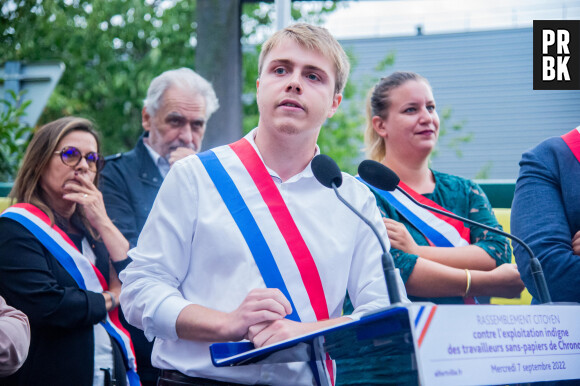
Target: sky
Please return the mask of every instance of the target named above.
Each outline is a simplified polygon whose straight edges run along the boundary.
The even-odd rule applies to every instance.
[[[338,39],[384,36],[416,35],[418,25],[424,34],[473,31],[478,30],[532,27],[533,20],[580,20],[580,0],[377,0],[373,1],[344,1],[348,4],[329,16],[324,25]]]

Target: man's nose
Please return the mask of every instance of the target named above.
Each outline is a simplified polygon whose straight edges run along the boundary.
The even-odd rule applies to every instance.
[[[300,74],[293,74],[288,81],[288,83],[286,89],[287,92],[294,91],[301,94],[302,88],[300,81]]]
[[[184,125],[181,129],[180,131],[179,138],[184,144],[188,145],[192,144],[193,140],[193,134],[191,129],[188,125]]]

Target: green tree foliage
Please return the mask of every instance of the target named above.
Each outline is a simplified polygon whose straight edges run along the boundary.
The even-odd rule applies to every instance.
[[[366,126],[366,104],[369,91],[380,79],[388,74],[395,61],[395,52],[389,52],[375,67],[373,72],[364,74],[361,79],[349,79],[344,91],[343,103],[335,115],[327,121],[321,132],[319,143],[322,151],[332,156],[343,170],[352,174],[356,174],[358,165],[365,157],[363,146],[363,139]],[[357,66],[357,59],[352,53],[347,52],[352,66],[351,70]]]
[[[65,115],[78,115],[94,120],[104,139],[105,153],[124,150],[133,146],[142,129],[140,123],[141,119],[142,99],[152,78],[167,69],[185,66],[192,67],[194,62],[195,26],[195,1],[181,1],[169,4],[165,1],[121,0],[85,1],[73,0],[20,0],[3,4],[0,15],[0,63],[10,60],[20,60],[30,62],[57,60],[65,63],[66,69],[39,122],[47,122]]]
[[[0,7],[0,63],[10,60],[33,62],[55,60],[65,62],[66,69],[38,123],[44,123],[66,115],[76,115],[92,119],[103,136],[104,154],[131,149],[142,130],[141,123],[142,102],[151,79],[166,70],[184,66],[195,69],[196,24],[196,2],[192,0],[110,0],[94,1],[72,0],[11,0]],[[364,121],[364,86],[348,83],[346,88],[342,105],[335,116],[326,123],[321,132],[320,141],[321,151],[335,158],[344,170],[355,172],[355,163],[361,158],[362,136],[361,126]],[[246,132],[258,124],[258,112],[255,100],[259,44],[273,32],[274,3],[244,2],[242,11],[243,53],[243,127]],[[293,2],[292,20],[319,24],[325,15],[343,4],[328,2]]]
[[[19,167],[33,130],[34,129],[29,126],[20,122],[21,118],[26,115],[25,111],[32,101],[29,100],[22,103],[22,97],[24,93],[17,94],[10,89],[8,99],[0,99],[0,181],[5,182],[12,182],[16,176]]]

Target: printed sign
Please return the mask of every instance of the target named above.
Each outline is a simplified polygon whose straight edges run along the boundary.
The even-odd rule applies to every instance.
[[[580,305],[488,306],[479,305],[469,306],[465,305],[449,306],[424,305],[410,308],[411,322],[415,323],[414,340],[423,385],[485,385],[571,379],[580,379]]]
[[[533,90],[580,90],[580,20],[533,20]]]

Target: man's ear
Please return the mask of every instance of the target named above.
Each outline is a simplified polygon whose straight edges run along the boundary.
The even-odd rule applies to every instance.
[[[340,104],[342,100],[342,94],[335,94],[333,98],[333,99],[327,118],[331,118],[336,112],[336,111]]]
[[[260,79],[258,78],[256,81],[256,94],[258,94],[259,88]]]
[[[151,119],[152,119],[151,115],[147,112],[146,107],[143,107],[142,112],[142,125],[145,131],[150,131],[151,127]]]

